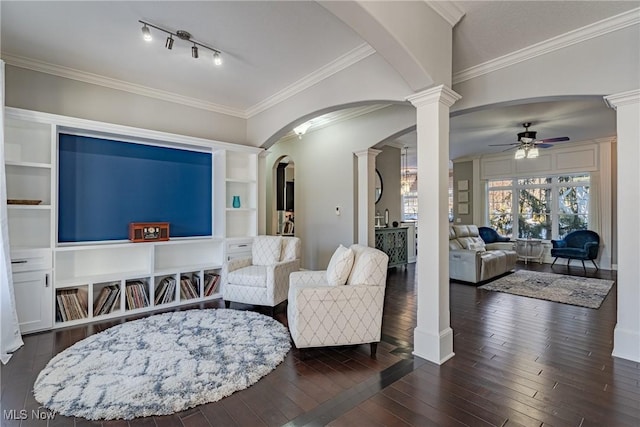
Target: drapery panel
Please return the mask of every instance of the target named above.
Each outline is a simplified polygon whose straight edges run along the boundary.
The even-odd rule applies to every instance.
[[[0,60],[0,179],[0,303],[0,359],[4,365],[9,361],[12,353],[23,345],[19,327],[12,278],[8,223],[7,204],[6,172],[5,167],[4,138],[4,75],[5,63]]]

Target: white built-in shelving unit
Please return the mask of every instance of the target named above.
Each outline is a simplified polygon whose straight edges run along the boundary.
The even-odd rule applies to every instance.
[[[258,160],[261,149],[239,145],[23,110],[7,108],[5,112],[5,162],[8,199],[16,200],[18,204],[8,204],[9,229],[14,287],[21,330],[25,333],[132,314],[220,297],[219,280],[215,286],[210,286],[225,260],[250,254],[252,240],[258,229]],[[57,243],[57,155],[58,133],[71,130],[85,134],[152,144],[212,152],[212,236],[172,239],[168,241],[135,243],[124,241],[85,242],[76,244]],[[233,196],[240,196],[241,207],[232,207]]]

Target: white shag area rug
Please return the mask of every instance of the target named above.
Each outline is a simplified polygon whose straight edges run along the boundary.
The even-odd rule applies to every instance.
[[[123,419],[175,413],[204,403],[213,402],[252,385],[283,361],[291,346],[289,333],[285,326],[271,318],[254,312],[225,309],[206,309],[174,312],[156,315],[118,325],[82,340],[55,356],[39,374],[34,385],[34,398],[44,406],[61,414],[95,420]]]

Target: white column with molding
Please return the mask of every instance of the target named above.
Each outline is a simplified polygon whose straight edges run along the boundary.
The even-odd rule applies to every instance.
[[[640,275],[640,222],[637,217],[640,209],[640,140],[640,89],[605,97],[606,102],[617,111],[617,159],[618,164],[617,223],[618,234],[617,311],[617,323],[614,330],[614,341],[613,356],[634,361],[640,363],[640,290],[638,279]]]
[[[449,296],[448,233],[449,143],[449,109],[461,96],[442,84],[406,98],[417,108],[418,227],[419,231],[417,263],[417,326],[414,332],[414,354],[435,363],[442,364],[453,356],[453,331],[450,327]]]
[[[258,224],[257,234],[262,235],[266,234],[266,175],[267,171],[266,164],[266,159],[270,153],[265,150],[258,154],[257,189],[258,192],[257,197],[257,213],[258,217],[257,220]]]
[[[375,158],[382,150],[371,149],[367,149],[353,153],[357,156],[357,175],[358,179],[357,190],[358,199],[357,214],[357,219],[358,223],[357,228],[357,243],[367,246],[375,247]]]

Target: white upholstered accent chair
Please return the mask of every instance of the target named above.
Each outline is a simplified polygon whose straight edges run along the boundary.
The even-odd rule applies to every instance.
[[[329,271],[302,271],[291,273],[290,280],[288,311],[288,324],[293,341],[298,348],[348,345],[369,343],[371,347],[371,357],[375,357],[377,344],[380,340],[388,261],[388,256],[380,250],[356,244],[347,249],[352,253],[352,264],[349,263],[345,248],[338,248],[329,265]]]
[[[252,245],[252,257],[233,259],[226,262],[223,266],[221,273],[221,280],[222,292],[226,307],[230,307],[230,302],[234,302],[262,306],[274,307],[287,299],[289,287],[289,274],[300,269],[301,240],[296,237],[266,236],[256,236]]]

